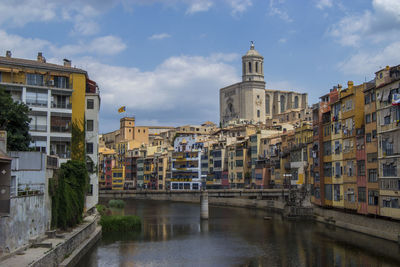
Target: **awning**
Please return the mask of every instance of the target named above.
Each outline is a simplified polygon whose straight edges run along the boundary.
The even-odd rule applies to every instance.
[[[385,91],[383,92],[381,101],[387,101],[390,93],[390,90],[389,89],[385,89],[387,90],[383,90]]]

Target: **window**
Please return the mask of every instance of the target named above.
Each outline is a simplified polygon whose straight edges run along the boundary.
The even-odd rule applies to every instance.
[[[30,88],[26,90],[26,104],[29,105],[36,106],[40,106],[47,107],[48,101],[48,95],[47,90],[33,89]]]
[[[324,163],[323,170],[324,173],[324,177],[331,177],[332,175],[332,163],[330,162],[326,163]]]
[[[255,72],[258,73],[258,62],[256,62],[255,65]]]
[[[366,136],[366,142],[369,143],[372,141],[371,134],[372,133],[367,133]]]
[[[248,64],[249,69],[249,73],[252,73],[252,65],[250,61]]]
[[[60,88],[69,88],[69,79],[68,77],[58,76],[54,76],[54,86]]]
[[[392,141],[391,143],[388,139],[384,139],[382,142],[382,149],[385,157],[386,156],[393,155],[394,153],[394,145]]]
[[[92,99],[87,99],[87,109],[94,109],[94,100]]]
[[[338,178],[341,176],[341,169],[340,162],[335,162],[335,177]]]
[[[29,85],[37,85],[42,86],[43,84],[43,75],[39,74],[32,74],[28,73],[26,77],[27,81],[25,82]]]
[[[336,140],[335,143],[335,149],[334,147],[335,151],[335,154],[340,154],[341,150],[341,146],[340,141]]]
[[[298,96],[295,96],[294,104],[294,108],[298,108],[299,106],[299,100]]]
[[[335,183],[334,188],[334,201],[339,201],[341,200],[340,191],[340,185],[336,185]]]
[[[377,153],[368,153],[367,156],[367,160],[369,163],[373,162],[377,162]]]
[[[351,98],[349,101],[348,99],[345,103],[345,111],[349,111],[353,109],[353,102]]]
[[[365,160],[360,160],[358,161],[357,162],[357,176],[365,176]]]
[[[285,98],[282,94],[280,97],[280,108],[282,114],[285,110]]]
[[[86,129],[86,130],[90,132],[93,131],[94,125],[94,124],[93,120],[87,120]]]
[[[368,190],[368,205],[377,206],[378,204],[379,196],[378,191],[372,190]]]
[[[371,114],[366,114],[365,117],[366,124],[372,123],[371,122]]]
[[[243,167],[243,160],[236,160],[236,167]]]
[[[89,154],[93,154],[93,143],[87,143],[86,146],[86,153]]]
[[[375,139],[376,139],[377,135],[377,130],[373,130],[372,133],[372,138]]]
[[[237,179],[239,179],[239,180],[243,178],[242,172],[238,172],[237,175]]]
[[[392,116],[388,115],[384,117],[384,125],[390,124],[391,118],[391,117]]]
[[[371,102],[371,98],[370,94],[366,94],[365,97],[365,104],[369,104]]]
[[[257,117],[260,118],[260,110],[257,110]]]
[[[376,182],[378,181],[377,170],[378,169],[369,169],[368,172],[368,182]]]
[[[373,112],[372,115],[372,122],[376,122],[376,117],[377,119],[376,112]]]
[[[266,110],[266,114],[270,114],[270,99],[269,95],[266,95],[265,98]]]
[[[383,176],[386,177],[397,176],[397,169],[395,164],[393,163],[387,163],[385,164],[386,163],[382,164],[383,172]]]
[[[352,175],[353,177],[353,161],[348,161],[347,164],[347,176],[351,177]]]
[[[358,187],[358,202],[366,202],[366,188],[364,187]]]
[[[328,156],[331,155],[331,147],[332,149],[331,144],[331,143],[329,140],[328,142],[324,142],[323,144],[324,152],[324,156]]]

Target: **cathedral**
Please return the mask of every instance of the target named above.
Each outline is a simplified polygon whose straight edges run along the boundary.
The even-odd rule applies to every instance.
[[[254,43],[252,42],[249,50],[242,58],[242,81],[220,89],[220,122],[222,126],[226,126],[232,123],[260,123],[264,124],[275,120],[278,122],[293,122],[302,118],[307,119],[305,111],[308,109],[307,94],[290,91],[286,91],[266,89],[266,84],[264,80],[264,74],[263,57],[255,49]]]

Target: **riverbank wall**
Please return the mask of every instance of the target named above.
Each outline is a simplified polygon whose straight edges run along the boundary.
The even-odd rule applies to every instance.
[[[353,231],[384,239],[397,242],[398,242],[400,246],[400,221],[390,220],[381,218],[377,218],[351,213],[347,213],[343,211],[334,210],[330,209],[325,209],[318,207],[314,207],[314,217],[316,221],[329,225],[331,225]]]
[[[57,246],[42,257],[34,262],[31,266],[33,267],[46,266],[63,266],[67,267],[74,266],[80,259],[101,237],[101,227],[97,226],[98,218],[96,214],[88,220],[88,222],[84,223],[76,228],[65,240],[57,245]]]
[[[99,218],[97,214],[93,214],[84,218],[84,222],[68,232],[56,234],[56,232],[48,233],[48,237],[43,239],[36,243],[11,255],[0,260],[0,266],[31,266],[35,267],[44,266],[75,266],[77,263],[100,238],[102,233],[101,228],[98,224],[98,220]]]

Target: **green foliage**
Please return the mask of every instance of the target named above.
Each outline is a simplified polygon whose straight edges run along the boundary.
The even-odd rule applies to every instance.
[[[29,107],[23,103],[14,102],[9,94],[5,92],[4,88],[0,88],[0,129],[7,131],[7,149],[11,151],[28,151],[31,138],[29,134],[29,124],[31,120],[28,115],[29,113]]]
[[[106,206],[99,204],[97,206],[96,204],[96,208],[100,215],[103,216],[105,215],[107,209]]]
[[[49,192],[52,197],[52,227],[65,229],[68,227],[72,227],[81,222],[84,209],[85,198],[85,194],[88,188],[89,178],[85,163],[78,161],[71,160],[66,163],[62,164],[56,175],[56,178],[50,182]]]
[[[108,206],[110,207],[117,208],[124,208],[125,206],[125,202],[122,200],[111,200],[108,202]]]
[[[102,231],[107,232],[119,232],[132,231],[136,231],[141,229],[141,221],[140,217],[132,215],[123,216],[119,215],[112,215],[108,216],[102,216],[99,222],[99,223],[102,227]]]
[[[72,122],[71,133],[71,159],[73,160],[82,161],[84,162],[86,158],[85,141],[85,125],[84,121],[80,120]]]

